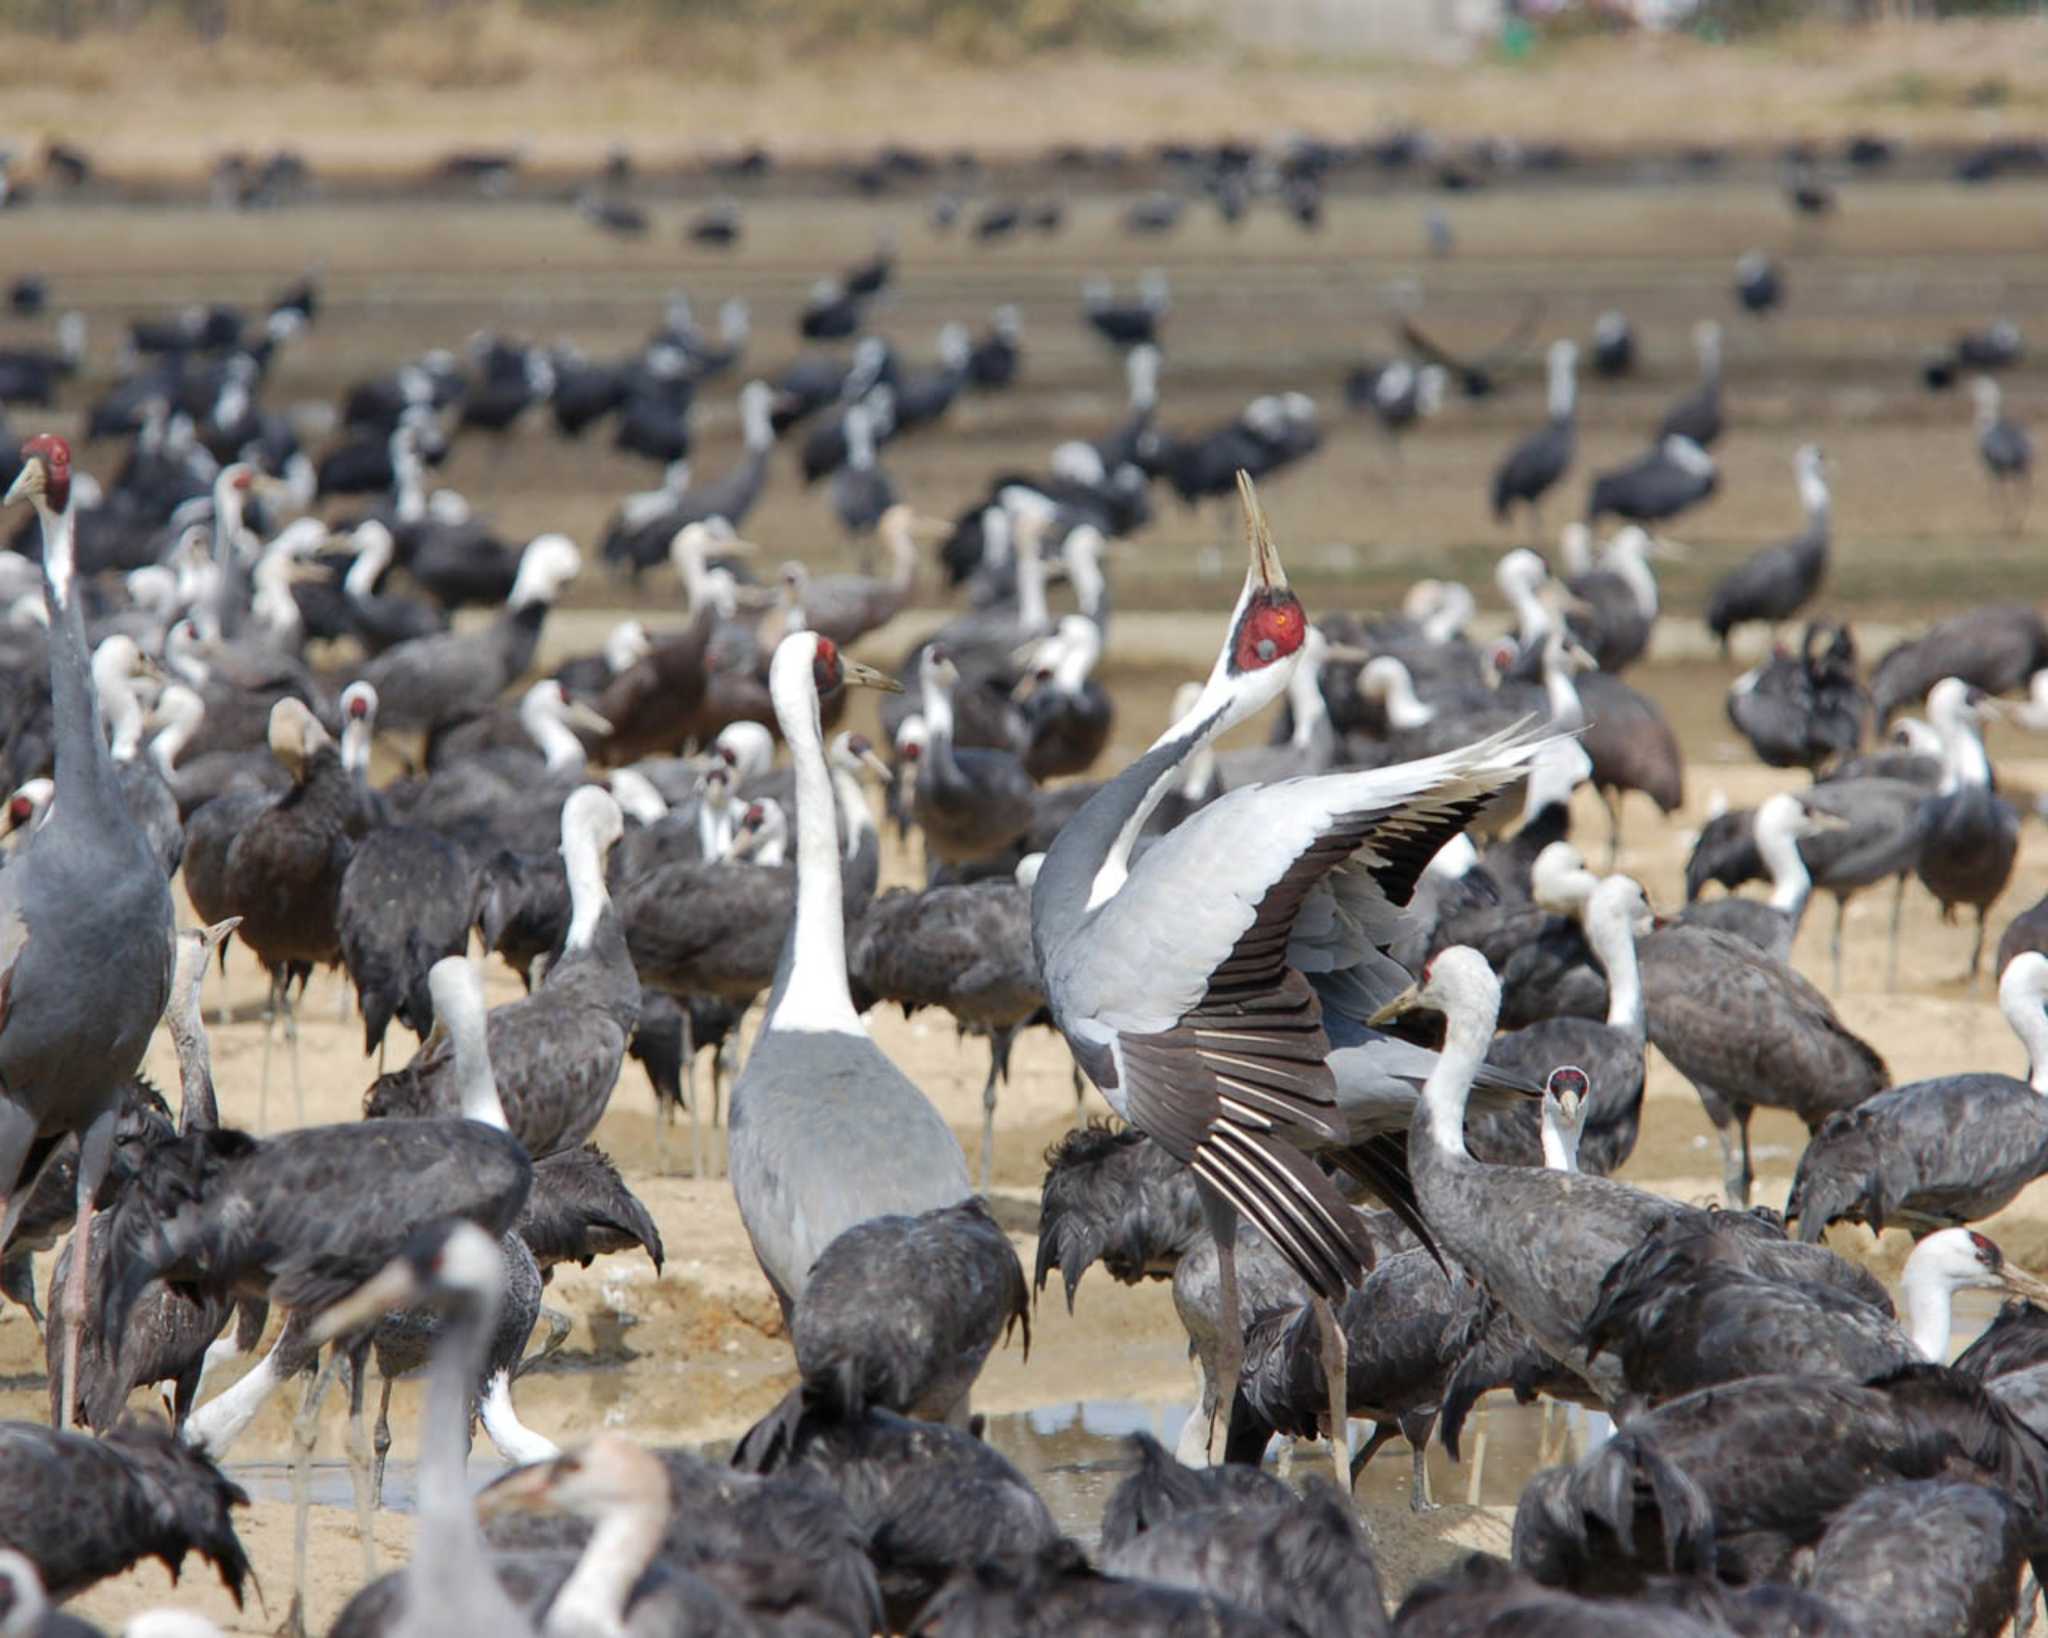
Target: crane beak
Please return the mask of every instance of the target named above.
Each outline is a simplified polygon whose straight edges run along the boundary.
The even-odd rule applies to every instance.
[[[852,659],[842,657],[841,665],[842,677],[846,686],[856,686],[872,688],[888,693],[904,693],[904,685],[892,677],[878,669]]]
[[[609,736],[613,730],[611,722],[590,706],[579,701],[570,701],[564,713],[564,720],[568,726],[600,736]]]
[[[502,1515],[546,1510],[550,1506],[556,1465],[554,1460],[531,1463],[503,1474],[477,1494],[474,1505],[478,1522],[487,1522]]]
[[[411,1261],[402,1254],[349,1295],[322,1313],[309,1328],[306,1339],[315,1347],[372,1325],[389,1312],[420,1301],[425,1291]]]
[[[1650,539],[1648,555],[1655,559],[1676,562],[1690,561],[1692,554],[1690,548],[1676,541],[1652,535]]]
[[[941,541],[951,537],[954,527],[949,521],[920,514],[913,514],[908,523],[908,529],[913,538],[925,541]]]
[[[2043,1306],[2048,1306],[2048,1281],[2019,1268],[2008,1261],[2003,1268],[2003,1287],[2014,1295]]]
[[[1362,666],[1370,662],[1373,656],[1367,649],[1351,645],[1326,645],[1322,661],[1326,665],[1354,664]]]
[[[877,752],[871,748],[861,753],[859,759],[868,770],[873,773],[886,785],[893,780],[894,773],[890,766]]]
[[[232,916],[199,930],[201,938],[209,953],[225,942],[241,925],[243,918],[239,916]]]
[[[1241,469],[1237,475],[1238,488],[1245,517],[1246,540],[1250,559],[1250,575],[1256,583],[1269,590],[1286,590],[1288,581],[1271,537],[1270,527],[1258,499],[1250,475]]]
[[[11,505],[23,499],[32,497],[42,492],[44,485],[41,458],[32,458],[26,461],[8,489],[0,504]]]
[[[1806,811],[1808,822],[1814,832],[1819,833],[1845,831],[1851,828],[1850,822],[1841,816],[1818,809],[1808,808]]]
[[[1408,1013],[1420,1009],[1422,1004],[1419,984],[1411,984],[1376,1011],[1367,1021],[1370,1027],[1382,1028]]]

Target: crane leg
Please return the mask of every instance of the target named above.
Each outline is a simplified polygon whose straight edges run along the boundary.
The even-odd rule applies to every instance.
[[[320,1405],[343,1360],[339,1347],[332,1349],[309,1387],[292,1430],[291,1487],[294,1510],[294,1592],[283,1630],[294,1638],[303,1638],[305,1630],[308,1542],[310,1519],[311,1460],[317,1440]]]
[[[990,1064],[982,1095],[983,1110],[984,1114],[980,1160],[980,1192],[985,1197],[990,1193],[992,1181],[995,1117],[997,1098],[997,1060],[995,1050],[992,1045]]]
[[[1401,1429],[1398,1422],[1379,1421],[1374,1423],[1371,1433],[1364,1444],[1351,1458],[1349,1466],[1349,1488],[1355,1489],[1357,1480],[1379,1449],[1397,1435]]]
[[[369,1348],[366,1343],[350,1361],[350,1405],[347,1450],[355,1515],[363,1557],[365,1582],[374,1579],[378,1572],[372,1519],[373,1505],[373,1450],[365,1419],[366,1380],[369,1366]]]
[[[1348,1494],[1350,1482],[1348,1431],[1348,1342],[1333,1304],[1318,1295],[1313,1301],[1320,1334],[1321,1363],[1325,1374],[1331,1455],[1336,1484]]]
[[[1898,982],[1898,952],[1906,878],[1903,871],[1896,879],[1890,923],[1887,976],[1887,989],[1896,990]]]
[[[0,1099],[0,1178],[7,1186],[0,1190],[0,1253],[9,1245],[21,1214],[32,1193],[36,1178],[21,1175],[24,1163],[34,1143],[37,1122],[20,1104],[10,1099]]]
[[[64,1300],[65,1335],[60,1430],[71,1428],[75,1419],[79,1351],[86,1318],[87,1277],[95,1199],[109,1166],[116,1121],[116,1113],[109,1109],[95,1119],[82,1135],[76,1189],[76,1223],[71,1245],[72,1257]]]
[[[1735,1113],[1740,1139],[1740,1167],[1738,1187],[1732,1198],[1737,1208],[1746,1210],[1749,1206],[1753,1175],[1750,1133],[1750,1110],[1746,1107],[1738,1107]]]
[[[371,1496],[373,1507],[381,1507],[381,1498],[388,1455],[392,1442],[389,1413],[394,1387],[394,1378],[382,1376],[380,1391],[380,1405],[372,1440],[373,1463],[372,1467]]]
[[[703,1131],[697,1089],[693,1022],[686,1005],[678,1009],[682,1015],[682,1057],[685,1099],[690,1119],[693,1177],[701,1180],[705,1175],[705,1157]]]
[[[1400,1424],[1403,1435],[1411,1444],[1411,1467],[1410,1508],[1412,1513],[1423,1514],[1436,1510],[1438,1505],[1433,1500],[1427,1465],[1427,1453],[1430,1435],[1436,1421],[1433,1413],[1425,1412],[1403,1417]]]
[[[1621,809],[1622,793],[1618,790],[1611,792],[1601,787],[1599,794],[1609,820],[1608,853],[1607,865],[1610,872],[1617,868],[1621,841]]]
[[[1986,934],[1986,922],[1987,906],[1978,905],[1976,915],[1976,925],[1971,960],[1968,972],[1968,978],[1973,984],[1980,975]]]
[[[1243,1332],[1241,1300],[1235,1257],[1237,1210],[1205,1184],[1197,1184],[1209,1227],[1217,1245],[1220,1303],[1218,1353],[1207,1439],[1207,1455],[1210,1465],[1219,1465],[1227,1444],[1243,1364]]]
[[[1837,896],[1837,909],[1830,945],[1832,964],[1832,990],[1838,997],[1842,991],[1842,961],[1843,935],[1846,912],[1846,897]]]
[[[270,988],[266,1003],[264,1036],[259,1085],[259,1113],[257,1131],[267,1136],[270,1132],[268,1120],[268,1095],[274,1034],[279,1004],[279,973],[274,969],[270,976]]]
[[[1474,1419],[1476,1428],[1473,1445],[1472,1468],[1468,1481],[1466,1501],[1468,1505],[1478,1505],[1481,1497],[1484,1466],[1487,1452],[1490,1415],[1483,1407],[1477,1413]]]
[[[295,1105],[295,1123],[302,1128],[307,1124],[297,1014],[299,1002],[291,996],[288,976],[281,991],[284,1008],[284,1028],[289,1053]],[[303,999],[305,985],[302,981],[299,1000]]]

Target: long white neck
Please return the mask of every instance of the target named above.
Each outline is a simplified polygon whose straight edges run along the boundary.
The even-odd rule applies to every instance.
[[[1498,1002],[1492,1007],[1458,1007],[1447,1012],[1445,1037],[1438,1061],[1425,1082],[1421,1101],[1428,1114],[1430,1138],[1443,1154],[1469,1161],[1464,1140],[1465,1111],[1474,1079],[1483,1063],[1492,1037]]]
[[[202,716],[181,703],[149,743],[149,751],[160,773],[167,779],[172,775],[177,760],[195,733]]]
[[[1456,582],[1445,582],[1439,605],[1422,623],[1421,630],[1426,641],[1439,645],[1451,642],[1464,632],[1475,610],[1475,600],[1468,587]]]
[[[697,813],[697,830],[701,857],[708,861],[724,858],[730,849],[733,835],[732,802],[729,793],[721,792],[715,800],[708,791],[699,798]]]
[[[1213,787],[1217,761],[1215,747],[1205,742],[1184,763],[1185,771],[1179,787],[1179,793],[1186,801],[1195,802],[1205,799]]]
[[[134,760],[140,749],[144,720],[144,713],[131,681],[124,673],[96,678],[110,739],[110,754],[115,763],[124,764]]]
[[[1619,545],[1606,554],[1604,566],[1627,585],[1644,619],[1655,620],[1659,611],[1659,598],[1656,578],[1642,554],[1640,544],[1632,540],[1627,544]]]
[[[1544,642],[1555,627],[1554,619],[1529,579],[1521,574],[1507,576],[1503,589],[1513,606],[1516,615],[1518,640],[1524,648]]]
[[[887,582],[897,592],[907,594],[914,586],[918,564],[917,546],[907,523],[897,522],[885,533],[885,542],[891,555],[891,567]]]
[[[854,772],[835,763],[831,767],[832,784],[845,835],[843,855],[849,862],[856,856],[866,835],[874,830],[873,819],[861,780]]]
[[[2023,987],[2020,992],[2009,996],[2001,989],[2000,1002],[2007,1021],[2027,1051],[2029,1063],[2029,1081],[2035,1091],[2048,1095],[2048,1010],[2044,1010],[2042,996]]]
[[[216,564],[225,564],[236,545],[242,529],[243,517],[242,493],[230,480],[217,481],[214,493],[215,505],[214,509],[215,523],[214,556]]]
[[[1410,731],[1424,727],[1435,719],[1437,709],[1422,701],[1415,691],[1412,676],[1401,662],[1387,658],[1377,664],[1376,677],[1382,680],[1384,707],[1389,724],[1397,730]]]
[[[1076,531],[1067,548],[1068,574],[1079,610],[1093,622],[1100,620],[1107,590],[1107,582],[1101,568],[1099,539],[1091,528]]]
[[[791,964],[780,997],[765,1027],[810,1032],[831,1032],[865,1036],[867,1032],[852,1004],[847,980],[842,883],[832,782],[822,743],[816,694],[809,673],[809,644],[787,641],[771,667],[771,690],[791,755],[796,789],[797,889]]]
[[[1547,400],[1548,415],[1555,420],[1567,418],[1573,413],[1575,394],[1575,379],[1571,363],[1561,355],[1550,360]]]
[[[509,1130],[489,1055],[487,1015],[482,1008],[480,995],[455,1005],[444,1005],[439,1021],[450,1038],[454,1059],[453,1074],[463,1118],[502,1130]]]
[[[847,465],[856,470],[865,470],[873,465],[875,456],[873,433],[866,411],[848,412],[844,420]]]
[[[1017,565],[1017,615],[1019,626],[1025,631],[1034,633],[1046,629],[1050,623],[1044,567],[1038,538],[1028,529],[1020,532],[1016,543]]]
[[[587,948],[595,937],[601,919],[610,902],[604,871],[603,853],[595,837],[577,826],[566,831],[561,843],[572,910],[572,916],[565,942],[565,952]]]
[[[361,602],[373,596],[376,583],[391,561],[394,550],[394,542],[388,532],[380,528],[366,530],[356,557],[344,579],[344,593],[350,600]]]
[[[1553,1097],[1545,1096],[1540,1117],[1540,1143],[1544,1167],[1552,1170],[1577,1173],[1580,1169],[1578,1155],[1583,1129],[1583,1124],[1565,1125],[1561,1118],[1561,1110]]]
[[[667,1521],[667,1509],[657,1504],[635,1503],[615,1506],[602,1513],[576,1566],[564,1582],[547,1614],[545,1628],[548,1638],[607,1638],[626,1633],[625,1613],[633,1587],[647,1571],[661,1545]]]
[[[1954,713],[1944,712],[1937,721],[1936,726],[1942,738],[1945,769],[1940,789],[1943,794],[1951,794],[1966,787],[1982,787],[1990,784],[1991,768],[1981,740],[1971,724]]]
[[[1307,653],[1296,667],[1288,683],[1288,692],[1293,723],[1290,744],[1296,751],[1306,751],[1313,747],[1319,731],[1328,720],[1328,709],[1320,687],[1320,643],[1314,643],[1317,653]]]
[[[586,764],[587,756],[580,739],[554,712],[545,701],[536,700],[522,707],[521,714],[522,725],[542,753],[547,770],[550,774],[565,775],[580,772]]]
[[[1770,875],[1773,886],[1769,901],[1772,907],[1796,919],[1803,911],[1812,890],[1811,874],[1798,848],[1796,836],[1774,824],[1766,824],[1758,828],[1756,838],[1759,854]]]
[[[673,549],[674,562],[685,591],[685,600],[692,614],[696,614],[712,596],[701,542],[693,534],[678,540]]]
[[[1586,720],[1582,703],[1560,643],[1553,639],[1546,643],[1543,666],[1543,676],[1546,698],[1554,727],[1568,732],[1584,727]]]
[[[1798,484],[1802,505],[1810,520],[1819,521],[1827,518],[1830,508],[1830,491],[1824,476],[1816,467],[1808,466],[1802,468],[1798,476]]]
[[[1952,1290],[1948,1280],[1936,1269],[1909,1256],[1902,1275],[1901,1294],[1906,1313],[1908,1334],[1916,1350],[1928,1361],[1939,1364],[1946,1363],[1952,1331]]]
[[[1070,694],[1078,693],[1084,688],[1099,658],[1100,643],[1077,634],[1063,643],[1052,671],[1052,685],[1056,690]]]
[[[921,694],[926,728],[930,740],[944,739],[950,744],[954,731],[953,691],[930,668],[926,668],[921,677]]]
[[[1609,1005],[1606,1020],[1609,1027],[1641,1036],[1646,1026],[1634,930],[1627,915],[1604,913],[1589,916],[1588,938],[1608,977]]]
[[[393,461],[395,494],[394,511],[399,523],[408,525],[417,523],[427,515],[427,501],[423,477],[424,467],[418,456],[407,447],[402,452],[394,448]]]

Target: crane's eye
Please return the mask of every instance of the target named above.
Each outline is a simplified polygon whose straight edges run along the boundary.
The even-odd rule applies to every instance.
[[[1270,662],[1277,657],[1278,649],[1274,641],[1269,638],[1259,640],[1256,646],[1256,651],[1260,659]]]

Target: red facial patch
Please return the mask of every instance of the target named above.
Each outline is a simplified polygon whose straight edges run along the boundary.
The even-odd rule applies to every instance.
[[[1970,1238],[1980,1258],[1989,1266],[1996,1267],[2002,1265],[2002,1253],[1997,1245],[1982,1234],[1971,1231]]]
[[[247,467],[243,467],[235,473],[231,486],[238,490],[247,491],[253,486],[255,473]]]
[[[1288,592],[1270,593],[1260,592],[1255,595],[1239,625],[1233,646],[1233,668],[1241,673],[1263,669],[1295,653],[1305,641],[1308,621],[1298,599]]]
[[[765,819],[765,811],[759,803],[749,804],[743,817],[743,822],[751,827],[760,825]]]
[[[821,696],[841,688],[843,679],[839,650],[829,638],[817,636],[814,659],[814,685]]]
[[[9,801],[9,815],[14,824],[18,826],[27,822],[31,816],[34,806],[28,798],[18,796]]]
[[[67,440],[53,434],[40,434],[28,440],[20,451],[24,460],[41,460],[46,473],[45,494],[48,505],[56,512],[64,512],[69,502],[72,472],[72,453]]]

